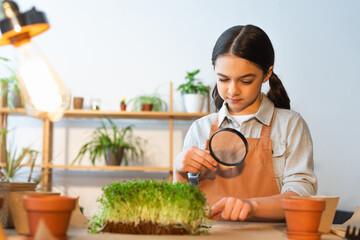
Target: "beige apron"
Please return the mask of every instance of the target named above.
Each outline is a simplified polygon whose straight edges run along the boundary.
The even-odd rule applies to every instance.
[[[270,138],[271,126],[272,121],[269,126],[263,125],[260,138],[247,138],[249,148],[248,153],[244,161],[239,165],[233,167],[229,167],[219,164],[216,171],[201,172],[199,176],[199,189],[204,192],[211,206],[218,202],[223,197],[232,197],[245,199],[259,197],[264,197],[279,194],[280,192],[276,181],[273,167],[272,152],[272,142]],[[210,138],[214,132],[218,130],[218,115],[212,125],[211,124]],[[208,151],[208,146],[209,140],[207,140],[206,148]]]

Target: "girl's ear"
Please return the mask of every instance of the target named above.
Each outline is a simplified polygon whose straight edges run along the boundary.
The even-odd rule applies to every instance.
[[[271,76],[273,72],[273,66],[270,66],[268,71],[266,75],[263,80],[263,83],[267,82]]]

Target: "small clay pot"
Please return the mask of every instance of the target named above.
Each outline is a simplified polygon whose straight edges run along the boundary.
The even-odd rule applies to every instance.
[[[142,104],[142,111],[152,111],[153,107],[153,104]]]
[[[339,197],[335,196],[295,196],[291,198],[319,199],[323,200],[326,202],[325,206],[325,210],[323,211],[322,216],[320,221],[319,230],[317,231],[324,233],[328,233],[330,232],[336,211],[339,200]]]
[[[121,111],[126,111],[126,104],[120,104],[120,107]]]
[[[83,104],[84,98],[80,97],[74,97],[73,100],[73,108],[76,109],[81,109],[83,108]]]
[[[27,212],[24,207],[23,199],[24,195],[44,195],[48,196],[51,195],[55,195],[59,196],[60,195],[59,191],[58,193],[52,192],[46,192],[24,191],[16,191],[14,192],[10,192],[9,195],[9,205],[12,218],[17,234],[23,235],[27,235],[30,234],[28,219]]]
[[[288,198],[284,198],[281,203],[283,208],[285,212],[285,216],[288,229],[289,232],[309,232],[314,233],[318,232],[318,230],[322,213],[325,208],[325,201],[318,199],[310,199]]]
[[[40,220],[43,220],[46,226],[53,235],[57,238],[65,238],[68,227],[70,220],[71,214],[74,208],[75,208],[76,200],[77,199],[63,196],[33,196],[26,195],[24,198],[24,206],[27,211],[28,215],[30,234],[33,238],[35,236]]]

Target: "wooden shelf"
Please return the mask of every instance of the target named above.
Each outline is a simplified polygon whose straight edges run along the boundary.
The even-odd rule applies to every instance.
[[[163,112],[147,111],[114,111],[92,110],[67,110],[64,114],[63,118],[89,119],[102,118],[106,116],[112,119],[125,119],[160,120],[167,120],[169,123],[169,167],[134,166],[92,166],[70,165],[53,165],[52,160],[54,129],[54,124],[47,119],[43,120],[43,137],[42,160],[42,164],[34,166],[38,168],[42,168],[42,172],[44,176],[41,182],[42,191],[51,191],[52,183],[52,169],[59,169],[109,170],[132,171],[164,171],[169,172],[169,180],[172,180],[173,154],[173,142],[174,120],[195,120],[209,114],[210,110],[209,101],[210,103],[209,95],[207,100],[208,104],[206,113],[197,113],[173,112],[172,104],[172,83],[170,83],[170,98],[169,111]],[[11,109],[4,107],[0,107],[0,129],[7,129],[7,116],[27,116],[24,108],[17,108]],[[2,144],[0,144],[0,167],[5,158],[5,153],[6,139],[2,138]]]
[[[67,110],[64,114],[63,118],[102,118],[105,116],[109,116],[110,118],[129,119],[146,119],[163,120],[167,120],[171,118],[177,120],[191,120],[199,118],[207,115],[210,113],[197,113],[175,112],[158,112],[150,111],[152,112],[140,111],[113,111],[91,110]],[[26,116],[25,108],[17,108],[13,109],[5,108],[0,108],[0,112],[4,114],[12,115],[17,116]]]
[[[134,171],[164,171],[168,172],[173,170],[169,167],[162,167],[142,166],[99,166],[79,165],[49,165],[48,168],[55,169],[70,169],[91,170],[109,170]],[[44,166],[42,165],[36,164],[35,163],[34,168],[41,168]],[[29,164],[23,164],[25,165],[21,165],[21,167],[31,167],[31,165]],[[0,167],[5,167],[5,163],[0,163]]]
[[[157,167],[137,166],[91,166],[71,165],[50,165],[49,168],[56,169],[85,169],[90,170],[94,169],[99,170],[113,170],[132,171],[168,171],[166,172],[172,171],[172,168],[168,167]]]

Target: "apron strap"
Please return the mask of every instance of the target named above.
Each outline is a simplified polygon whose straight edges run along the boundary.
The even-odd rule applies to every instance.
[[[262,127],[260,138],[265,138],[270,139],[271,129],[273,121],[275,114],[275,110],[274,110],[271,121],[269,125],[270,126],[265,126],[267,125],[263,124]]]
[[[209,137],[206,141],[205,150],[209,150],[209,144],[210,138],[216,131],[220,129],[218,126],[218,114],[217,114],[215,119],[213,123],[211,125],[209,136]]]

